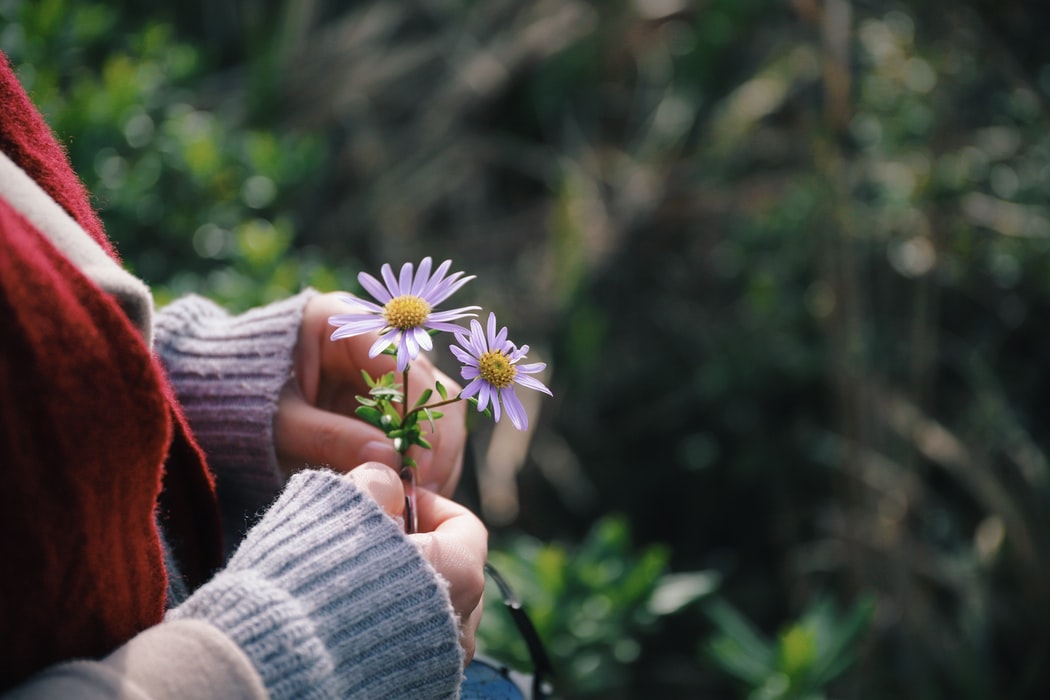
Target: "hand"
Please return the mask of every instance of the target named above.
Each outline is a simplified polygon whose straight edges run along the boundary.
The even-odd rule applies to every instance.
[[[400,468],[400,457],[389,440],[380,430],[357,418],[354,413],[358,405],[355,396],[367,394],[368,388],[361,376],[361,368],[376,376],[394,369],[394,359],[386,354],[370,359],[367,352],[376,338],[372,333],[332,342],[329,337],[333,329],[328,323],[329,316],[346,311],[346,305],[332,293],[313,297],[305,307],[294,357],[295,380],[285,387],[279,399],[275,421],[275,447],[283,468],[289,473],[307,466],[323,466],[345,472],[366,461],[380,462],[396,469]],[[441,408],[445,415],[435,423],[438,431],[425,434],[433,449],[410,448],[409,454],[418,464],[417,481],[422,487],[451,497],[460,476],[466,437],[464,402],[457,402]],[[437,379],[448,388],[450,396],[457,394],[461,388],[422,356],[412,363],[409,384],[409,405]]]
[[[476,634],[483,610],[483,595],[485,584],[484,564],[487,558],[487,530],[478,518],[466,508],[431,491],[417,489],[420,533],[407,536],[434,568],[447,581],[451,603],[460,621],[460,641],[465,653],[465,663],[469,662],[475,652]],[[348,475],[357,487],[369,494],[392,517],[401,518],[404,508],[404,491],[402,482],[393,471],[378,463],[366,463],[355,468]]]

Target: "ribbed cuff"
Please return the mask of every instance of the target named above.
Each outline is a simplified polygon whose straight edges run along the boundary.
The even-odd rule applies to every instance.
[[[289,298],[233,317],[211,301],[195,295],[184,297],[158,311],[155,324],[155,349],[162,360],[197,439],[204,450],[215,476],[225,515],[243,523],[245,515],[259,511],[275,497],[283,482],[273,445],[273,421],[280,392],[292,373],[292,357],[305,304],[317,292],[309,290]]]
[[[292,477],[284,494],[249,533],[225,570],[169,614],[175,617],[203,617],[225,631],[251,657],[273,697],[340,697],[428,698],[455,697],[461,676],[462,656],[455,617],[443,581],[402,534],[398,525],[348,480],[330,472],[307,471]]]

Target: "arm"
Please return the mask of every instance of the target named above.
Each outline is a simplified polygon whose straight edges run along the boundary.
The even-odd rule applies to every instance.
[[[453,697],[459,686],[464,653],[471,654],[484,583],[479,571],[486,554],[484,526],[464,508],[426,491],[421,501],[427,533],[406,538],[385,510],[395,513],[403,502],[399,479],[385,466],[373,464],[357,468],[348,479],[329,472],[307,471],[293,477],[281,498],[246,538],[225,569],[170,613],[162,624],[146,630],[101,661],[73,661],[50,667],[4,696],[4,700],[58,697],[106,698],[118,696],[144,700],[175,698],[275,698],[381,697],[386,698]]]
[[[430,536],[432,549],[458,550],[461,555],[451,562],[429,553],[441,576],[385,512],[352,479],[329,472],[305,471],[291,478],[285,492],[249,534],[223,571],[167,616],[167,620],[206,619],[233,639],[253,661],[273,698],[328,697],[446,697],[455,695],[461,676],[463,652],[457,640],[456,610],[467,620],[480,600],[481,586],[459,586],[463,572],[479,572],[484,558],[484,529],[477,520],[467,523],[434,511],[440,521]],[[400,484],[390,470],[379,467],[371,469]],[[447,580],[458,590],[450,601]]]
[[[273,439],[274,416],[281,391],[292,375],[292,357],[304,306],[316,292],[309,291],[235,317],[209,300],[195,295],[186,296],[158,311],[154,327],[154,350],[164,364],[185,413],[215,475],[227,540],[234,543],[243,535],[246,520],[273,501],[286,479],[279,467]]]
[[[243,700],[266,700],[268,695],[260,677],[245,654],[225,635],[212,625],[196,619],[161,624],[146,630],[100,661],[81,660],[67,662],[50,667],[0,697],[4,700],[45,700],[51,698],[77,698],[81,700],[110,700],[117,697],[129,700],[178,700],[185,698]]]

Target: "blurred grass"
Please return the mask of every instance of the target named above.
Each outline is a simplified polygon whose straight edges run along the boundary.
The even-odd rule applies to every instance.
[[[648,575],[654,591],[668,575],[707,572],[724,582],[718,594],[768,635],[802,625],[818,600],[875,598],[877,608],[866,634],[853,641],[857,662],[818,689],[831,697],[1035,697],[1048,692],[1045,630],[1048,495],[1046,374],[1050,163],[1050,56],[1032,27],[1046,26],[1046,8],[1034,1],[944,3],[829,0],[581,0],[208,2],[162,8],[138,1],[0,0],[0,45],[70,151],[128,265],[157,287],[160,301],[194,289],[242,309],[306,286],[354,289],[356,270],[433,255],[479,276],[463,294],[495,311],[550,369],[556,400],[539,403],[529,436],[479,429],[473,448],[476,467],[463,492],[493,527],[494,547],[534,564],[535,537],[568,554],[587,541],[599,516],[618,511],[638,544],[608,555],[626,562],[654,547],[668,554]],[[624,606],[610,608],[600,662],[615,660],[616,639],[636,639],[640,650],[615,678],[623,696],[748,695],[702,650],[718,631],[696,605],[641,623]],[[576,604],[548,588],[529,592],[561,614]]]

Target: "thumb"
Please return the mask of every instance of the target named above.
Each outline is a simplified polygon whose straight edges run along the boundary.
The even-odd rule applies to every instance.
[[[361,490],[369,495],[390,515],[396,518],[401,516],[404,511],[405,497],[404,488],[401,480],[395,471],[386,465],[375,462],[367,462],[352,469],[345,477],[353,482]]]

